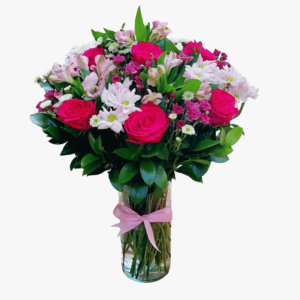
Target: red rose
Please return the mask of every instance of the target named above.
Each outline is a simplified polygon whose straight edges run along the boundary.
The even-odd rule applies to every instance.
[[[128,119],[125,122],[124,127],[128,136],[128,140],[126,141],[133,143],[141,145],[145,144],[149,142],[154,143],[160,142],[169,124],[169,118],[161,108],[151,102],[141,105],[140,108],[143,112],[134,112],[130,114]]]
[[[212,53],[208,50],[202,47],[200,52],[202,57],[204,61],[212,61],[216,59],[214,54]]]
[[[211,108],[209,112],[209,124],[213,126],[227,125],[229,121],[231,121],[233,117],[237,115],[238,114],[238,110],[235,106],[235,99],[232,95],[225,91],[220,89],[216,89],[212,91],[210,100]]]
[[[200,47],[201,47],[203,43],[201,41],[197,42],[194,38],[192,41],[188,42],[185,46],[183,50],[183,53],[187,56],[191,56],[194,51],[194,47],[197,53]]]
[[[104,55],[104,49],[101,47],[94,47],[96,48],[92,48],[84,52],[82,55],[87,57],[89,60],[88,64],[89,66],[90,67],[94,65],[95,67],[95,57],[98,55]]]
[[[88,101],[84,102],[83,100],[75,99],[70,99],[72,100],[67,100],[62,103],[59,107],[58,112],[58,116],[59,120],[63,121],[64,124],[68,125],[73,128],[83,130],[87,130],[91,128],[89,121],[92,116],[97,114],[96,102],[92,101]]]
[[[160,49],[158,45],[149,43],[150,42],[141,42],[136,45],[133,45],[131,49],[132,59],[134,61],[140,64],[146,65],[146,62],[150,60],[151,62],[152,58],[152,54],[153,55],[153,59],[156,61],[159,56],[165,51],[161,49]]]

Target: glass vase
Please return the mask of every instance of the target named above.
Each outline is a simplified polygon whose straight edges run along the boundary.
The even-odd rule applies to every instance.
[[[126,276],[134,281],[147,283],[148,282],[153,282],[161,279],[167,275],[170,269],[171,257],[171,222],[166,223],[151,223],[155,241],[160,252],[153,247],[148,238],[145,228],[144,223],[142,223],[137,227],[126,233],[121,236],[122,258],[122,269]],[[123,192],[119,194],[119,203],[128,207],[140,215],[145,215],[150,214],[167,206],[171,208],[171,183],[169,182],[166,190],[161,194],[161,198],[153,195],[147,195],[143,201],[136,205],[130,199],[130,186],[125,186]]]

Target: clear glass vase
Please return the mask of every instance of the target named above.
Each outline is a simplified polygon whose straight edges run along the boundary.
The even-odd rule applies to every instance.
[[[171,257],[171,222],[167,223],[151,223],[155,241],[158,248],[161,252],[157,251],[150,242],[147,236],[144,224],[142,224],[121,236],[122,256],[122,269],[126,276],[131,279],[138,282],[153,282],[161,279],[167,275],[170,269]],[[123,192],[119,194],[119,203],[128,207],[142,216],[164,208],[168,206],[171,208],[171,184],[169,181],[167,189],[164,191],[164,195],[161,199],[152,195],[147,195],[146,197],[141,203],[134,205],[130,198],[130,187],[125,185]]]

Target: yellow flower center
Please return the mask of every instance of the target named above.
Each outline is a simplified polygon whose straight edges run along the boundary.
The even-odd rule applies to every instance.
[[[120,103],[124,105],[127,106],[129,105],[129,101],[124,101]]]
[[[232,82],[235,80],[231,77],[227,77],[227,81]]]
[[[234,94],[235,99],[236,98],[238,98],[240,97],[236,94]]]
[[[196,73],[195,75],[199,78],[201,77],[201,75]]]
[[[114,122],[116,119],[117,121],[117,119],[116,115],[113,114],[109,116],[108,119],[109,122]]]
[[[204,69],[205,66],[203,65],[199,65],[199,68]]]

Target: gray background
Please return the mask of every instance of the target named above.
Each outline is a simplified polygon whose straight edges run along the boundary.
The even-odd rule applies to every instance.
[[[253,300],[300,300],[299,183],[299,118],[300,110],[299,87],[299,21],[296,1],[167,1],[61,1],[54,0],[46,2],[27,0],[1,3],[1,73],[1,149],[0,252],[0,300],[31,300],[158,299]],[[116,238],[118,229],[109,227],[117,222],[112,213],[117,201],[117,193],[111,186],[106,174],[91,178],[82,178],[81,171],[69,171],[71,156],[60,157],[61,146],[50,145],[38,127],[30,122],[29,115],[36,112],[35,106],[43,97],[43,91],[32,82],[35,76],[44,74],[56,62],[63,62],[64,56],[76,44],[82,44],[94,40],[89,29],[100,30],[104,27],[116,31],[126,21],[126,29],[134,29],[134,18],[138,5],[142,6],[144,21],[168,21],[174,37],[201,40],[206,48],[212,51],[216,48],[227,53],[229,62],[255,86],[260,88],[259,99],[249,101],[237,122],[247,133],[236,145],[228,163],[221,165],[214,164],[204,179],[204,184],[198,184],[179,174],[173,186],[172,264],[170,274],[163,280],[150,285],[134,283],[122,274],[120,262],[120,240]]]

